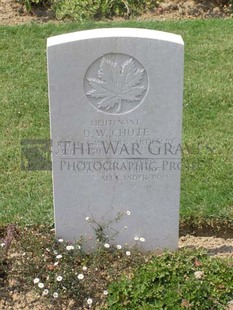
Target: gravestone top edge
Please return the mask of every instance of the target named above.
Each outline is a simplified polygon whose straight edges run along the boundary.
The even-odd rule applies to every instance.
[[[47,40],[47,48],[57,45],[79,41],[91,39],[110,38],[128,38],[126,37],[135,38],[155,39],[159,40],[166,41],[182,45],[185,45],[181,36],[176,34],[160,31],[147,29],[137,28],[101,28],[99,29],[87,30],[74,32],[50,37]]]

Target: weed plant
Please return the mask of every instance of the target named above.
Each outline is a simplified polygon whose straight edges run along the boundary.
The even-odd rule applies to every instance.
[[[219,259],[209,257],[205,251],[197,251],[185,249],[172,253],[167,252],[159,256],[155,256],[148,262],[135,271],[134,276],[130,279],[124,276],[121,280],[111,284],[108,290],[109,294],[108,302],[110,309],[148,309],[197,309],[201,310],[218,309],[226,309],[225,306],[233,299],[233,292],[232,288],[233,282],[233,275],[232,262],[226,262]]]
[[[38,6],[44,7],[51,6],[55,14],[57,19],[69,19],[79,21],[85,21],[93,19],[111,18],[115,16],[120,16],[131,17],[139,15],[149,10],[155,9],[158,6],[159,0],[20,0],[26,7],[27,11],[32,11],[33,7]]]

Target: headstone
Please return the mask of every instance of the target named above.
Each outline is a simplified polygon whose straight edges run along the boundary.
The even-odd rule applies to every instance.
[[[48,39],[48,64],[51,134],[53,146],[53,179],[56,235],[70,241],[78,240],[82,237],[88,240],[91,247],[95,246],[95,237],[116,245],[139,246],[146,250],[165,249],[176,249],[178,244],[179,201],[180,191],[181,135],[183,81],[183,41],[179,35],[151,30],[141,29],[118,28],[89,30],[56,36]]]

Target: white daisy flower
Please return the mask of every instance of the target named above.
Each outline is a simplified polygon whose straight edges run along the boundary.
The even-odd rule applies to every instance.
[[[63,278],[62,276],[59,276],[55,279],[59,282],[61,282]]]
[[[109,248],[111,246],[107,243],[105,243],[104,246],[105,248]]]
[[[108,295],[108,291],[106,290],[104,290],[103,293],[104,295]]]
[[[128,211],[125,213],[129,216],[131,213],[132,212]]]
[[[84,270],[82,271],[84,271],[88,270],[87,269],[86,265],[85,267],[84,265],[82,269]]]
[[[44,288],[44,284],[42,283],[38,283],[38,287],[40,288]]]
[[[60,262],[56,262],[55,261],[54,266],[57,266],[59,263]]]
[[[139,240],[142,242],[145,242],[145,238],[141,237],[140,238]]]
[[[48,295],[49,292],[48,289],[45,289],[42,294],[43,295]]]
[[[58,239],[58,242],[62,243],[64,240],[62,239]]]
[[[54,298],[58,298],[58,293],[56,292],[54,292],[53,295]]]
[[[39,278],[35,278],[33,281],[35,285],[36,284],[40,282],[40,279]]]
[[[134,240],[137,241],[139,240],[139,237],[135,236],[137,237],[134,237]]]
[[[87,304],[90,305],[93,303],[93,300],[90,298],[87,299]]]
[[[60,254],[56,256],[56,259],[61,259],[62,257],[62,255]]]
[[[126,251],[126,255],[129,256],[131,255],[131,252],[130,251]]]
[[[83,274],[78,274],[78,279],[81,280],[85,277],[84,276]]]
[[[85,219],[86,221],[90,221],[88,220],[91,218],[87,217]]]
[[[70,245],[66,246],[66,248],[68,251],[73,250],[74,250],[74,246]]]
[[[118,250],[122,249],[122,246],[120,245],[118,245],[116,246]]]

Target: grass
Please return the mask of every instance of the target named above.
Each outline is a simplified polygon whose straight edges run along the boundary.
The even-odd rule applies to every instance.
[[[49,120],[46,67],[46,38],[58,34],[80,30],[102,27],[138,27],[171,32],[182,35],[185,43],[185,78],[183,124],[183,143],[185,150],[183,165],[181,188],[181,222],[189,224],[202,223],[219,221],[228,227],[232,227],[233,203],[232,180],[233,175],[232,154],[232,114],[233,110],[232,99],[233,90],[232,75],[232,51],[233,47],[232,34],[233,20],[206,20],[165,22],[149,21],[131,21],[119,23],[93,23],[80,25],[76,23],[62,24],[49,24],[41,25],[35,24],[16,26],[1,26],[0,61],[1,87],[0,99],[1,105],[0,121],[2,125],[0,134],[1,140],[0,182],[1,186],[0,213],[0,224],[12,223],[27,224],[53,223],[52,183],[50,171],[39,171],[29,172],[21,170],[21,139],[49,139]],[[198,145],[201,150],[197,155]]]

